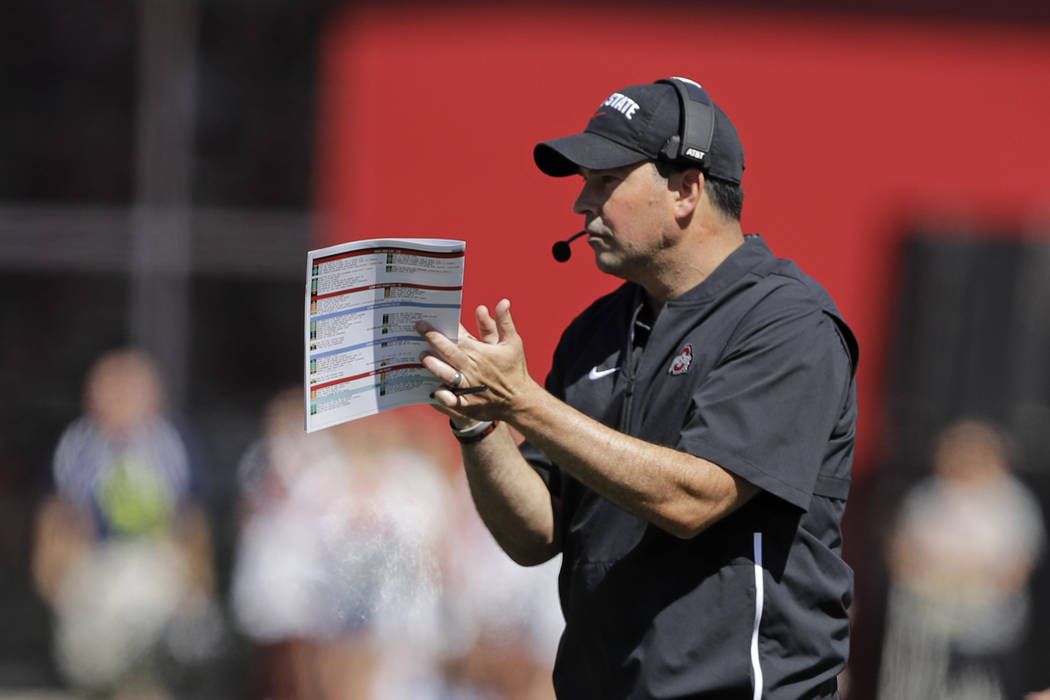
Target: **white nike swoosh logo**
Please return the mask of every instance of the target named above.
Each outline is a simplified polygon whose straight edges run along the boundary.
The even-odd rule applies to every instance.
[[[588,378],[591,380],[596,380],[614,373],[620,369],[617,367],[599,370],[596,365],[589,370]]]

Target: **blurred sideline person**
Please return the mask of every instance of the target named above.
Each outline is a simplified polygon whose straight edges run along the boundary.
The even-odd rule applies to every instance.
[[[290,389],[277,395],[266,408],[262,438],[249,450],[238,468],[242,505],[242,517],[232,585],[232,604],[238,625],[258,646],[261,660],[255,690],[261,697],[304,698],[408,698],[435,683],[440,584],[437,555],[448,527],[449,497],[441,471],[424,453],[399,445],[400,428],[396,421],[384,415],[309,434],[304,432],[302,389]]]
[[[457,345],[423,322],[416,326],[433,348],[422,362],[446,387],[435,391],[435,407],[450,416],[477,508],[499,543],[516,562],[532,566],[561,553],[560,596],[566,619],[552,680],[560,698],[837,698],[836,679],[848,656],[852,572],[841,558],[841,522],[849,487],[856,426],[856,342],[827,293],[792,262],[775,258],[760,236],[741,233],[743,150],[734,126],[698,84],[685,78],[626,87],[601,102],[583,133],[541,143],[534,150],[536,165],[549,176],[582,176],[582,189],[575,203],[599,269],[626,281],[619,289],[593,303],[564,331],[544,388],[530,377],[507,300],[476,310],[477,338],[461,327]],[[520,452],[505,422],[525,436]],[[484,385],[488,390],[467,394],[455,392]]]
[[[1010,457],[1004,437],[987,423],[963,419],[945,428],[936,439],[932,460],[932,475],[915,485],[903,501],[888,552],[891,583],[879,694],[884,699],[911,697],[986,700],[1020,697],[1016,679],[1018,669],[1011,663],[1023,639],[1030,610],[1029,579],[1045,545],[1045,525],[1036,497],[1010,471]]]
[[[443,700],[550,700],[554,697],[551,676],[558,640],[564,625],[557,596],[558,557],[542,565],[526,569],[515,565],[500,549],[476,515],[462,469],[452,476],[456,501],[454,533],[446,553],[444,597],[446,612],[444,667],[445,687],[439,697]]]
[[[213,598],[214,581],[210,527],[195,496],[193,470],[184,440],[166,416],[163,380],[149,357],[134,349],[120,349],[101,356],[90,370],[84,388],[84,413],[65,429],[54,452],[53,467],[54,491],[40,506],[36,523],[32,567],[37,590],[54,614],[54,649],[58,667],[69,684],[77,690],[130,698],[168,698],[167,682],[178,675],[180,667],[203,661],[216,638],[220,620]]]
[[[535,578],[493,567],[496,544],[480,539],[462,484],[451,482],[451,457],[426,427],[412,422],[407,412],[389,412],[308,434],[304,432],[302,389],[281,391],[266,407],[262,435],[240,462],[241,520],[232,586],[232,605],[239,628],[255,642],[258,651],[252,693],[260,697],[401,700],[495,698],[540,699],[531,689],[537,677],[549,688],[550,661],[558,632],[531,634],[537,624],[531,613],[540,607],[547,611],[551,598],[543,596],[542,607],[530,604]],[[533,646],[548,647],[534,663]]]

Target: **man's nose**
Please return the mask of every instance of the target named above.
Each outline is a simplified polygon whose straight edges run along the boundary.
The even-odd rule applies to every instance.
[[[597,209],[591,188],[588,183],[585,183],[582,188],[572,207],[573,213],[580,215],[585,215],[589,213],[597,214]]]

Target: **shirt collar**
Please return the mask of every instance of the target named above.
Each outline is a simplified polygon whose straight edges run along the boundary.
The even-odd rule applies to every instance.
[[[685,293],[667,302],[671,306],[687,305],[703,303],[713,297],[717,296],[736,283],[745,275],[759,264],[772,258],[772,253],[760,234],[745,234],[744,243],[719,264],[717,268],[700,283]]]

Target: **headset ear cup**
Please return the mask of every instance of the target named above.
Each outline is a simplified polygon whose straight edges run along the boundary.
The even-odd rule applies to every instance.
[[[661,149],[660,154],[667,160],[672,162],[678,159],[680,155],[681,138],[677,135],[670,136]]]

